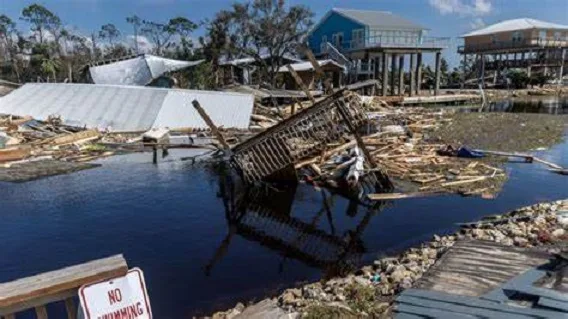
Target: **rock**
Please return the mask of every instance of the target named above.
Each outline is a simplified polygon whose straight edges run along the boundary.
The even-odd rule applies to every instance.
[[[441,241],[441,237],[437,235],[435,235],[434,234],[433,239],[435,242],[439,242]]]
[[[412,280],[409,278],[407,277],[403,279],[400,284],[399,287],[403,289],[410,289],[412,286]]]
[[[235,309],[236,309],[240,312],[241,312],[245,309],[245,305],[244,304],[239,302],[235,307]]]
[[[506,238],[502,239],[500,243],[506,246],[513,246],[514,244],[514,243],[513,239],[512,239],[508,237],[504,237]]]
[[[409,272],[405,270],[397,270],[390,274],[391,282],[396,283],[402,282],[401,281],[405,278],[410,276]]]
[[[518,237],[514,237],[513,240],[514,244],[520,247],[526,247],[528,244],[528,240],[522,237],[516,236]]]
[[[563,237],[561,236],[565,235],[566,231],[564,229],[560,228],[556,229],[550,234],[554,237],[558,238],[559,237]]]
[[[295,288],[291,289],[288,289],[288,291],[292,293],[296,298],[298,298],[302,297],[302,293],[301,289]]]
[[[366,286],[370,285],[370,281],[367,279],[360,277],[355,277],[354,280],[357,284],[364,286]]]
[[[296,299],[295,295],[291,292],[290,291],[286,291],[281,297],[281,302],[285,305],[290,305],[295,303]]]

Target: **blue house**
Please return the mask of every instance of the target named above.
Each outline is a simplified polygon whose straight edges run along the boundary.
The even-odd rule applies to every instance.
[[[441,51],[449,45],[449,38],[442,38],[426,37],[427,28],[390,12],[333,8],[312,29],[308,34],[308,44],[316,56],[326,56],[348,66],[349,72],[347,79],[351,82],[375,79],[382,87],[381,94],[386,96],[390,90],[390,95],[419,94],[423,86],[421,70],[423,53],[435,54],[436,68],[435,95],[439,90],[439,75],[441,56]],[[410,83],[405,83],[405,72],[409,75]]]
[[[428,29],[394,14],[390,12],[364,10],[342,9],[334,8],[327,13],[313,29],[309,32],[309,43],[313,52],[317,54],[324,52],[327,41],[340,51],[345,51],[373,46],[411,46],[420,45],[423,41],[425,33]]]

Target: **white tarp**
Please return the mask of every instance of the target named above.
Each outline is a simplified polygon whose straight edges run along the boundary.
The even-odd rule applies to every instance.
[[[131,131],[146,131],[151,128],[168,128],[172,129],[185,128],[204,129],[208,128],[190,103],[196,98],[218,127],[248,129],[253,106],[253,95],[248,94],[156,88],[133,86],[124,86],[85,84],[42,83],[29,83],[0,99],[0,114],[11,114],[21,116],[29,115],[38,120],[45,120],[51,115],[61,116],[64,123],[68,125],[120,132]]]
[[[164,58],[147,54],[145,54],[133,58],[104,65],[90,67],[89,70],[92,80],[96,84],[129,85],[136,85],[143,86],[148,84],[155,79],[166,73],[179,70],[199,64],[204,60],[194,61],[183,61]]]
[[[312,70],[314,69],[312,63],[310,62],[300,62],[302,63],[298,63],[290,64],[293,70],[298,72]],[[321,68],[330,65],[332,65],[340,68],[345,69],[345,67],[334,60],[329,59],[327,60],[319,60],[317,61]],[[283,66],[279,68],[278,72],[289,72],[287,66]]]

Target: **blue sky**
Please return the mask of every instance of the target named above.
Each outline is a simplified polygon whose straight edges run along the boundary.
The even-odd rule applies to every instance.
[[[390,11],[430,28],[429,36],[453,37],[454,45],[443,53],[453,66],[456,62],[455,45],[458,36],[477,27],[512,18],[528,17],[568,25],[568,0],[341,0],[329,1],[287,0],[289,5],[302,4],[308,6],[316,14],[315,22],[333,7]],[[213,17],[216,12],[229,6],[234,0],[37,0],[0,0],[0,14],[6,14],[16,21],[23,7],[33,3],[39,3],[59,15],[65,25],[72,26],[85,36],[98,29],[104,23],[114,23],[125,36],[132,33],[130,26],[125,21],[125,17],[135,14],[144,19],[156,21],[166,21],[175,16],[184,16],[196,22]],[[27,28],[21,21],[17,21],[21,29]],[[197,30],[195,37],[203,34],[203,30]]]

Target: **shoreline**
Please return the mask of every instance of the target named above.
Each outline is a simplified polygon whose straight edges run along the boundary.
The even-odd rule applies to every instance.
[[[528,248],[535,247],[551,252],[559,252],[561,247],[568,248],[568,197],[567,199],[540,203],[515,209],[500,215],[487,216],[476,222],[460,224],[460,229],[451,235],[442,236],[434,235],[431,241],[423,243],[416,247],[410,248],[397,255],[375,260],[373,264],[364,266],[355,272],[344,277],[310,283],[299,287],[286,289],[277,297],[269,297],[246,307],[241,303],[226,311],[218,312],[207,318],[221,319],[262,318],[268,317],[275,318],[362,317],[391,317],[394,299],[404,290],[410,288],[460,239],[475,239],[486,240],[507,246]]]

